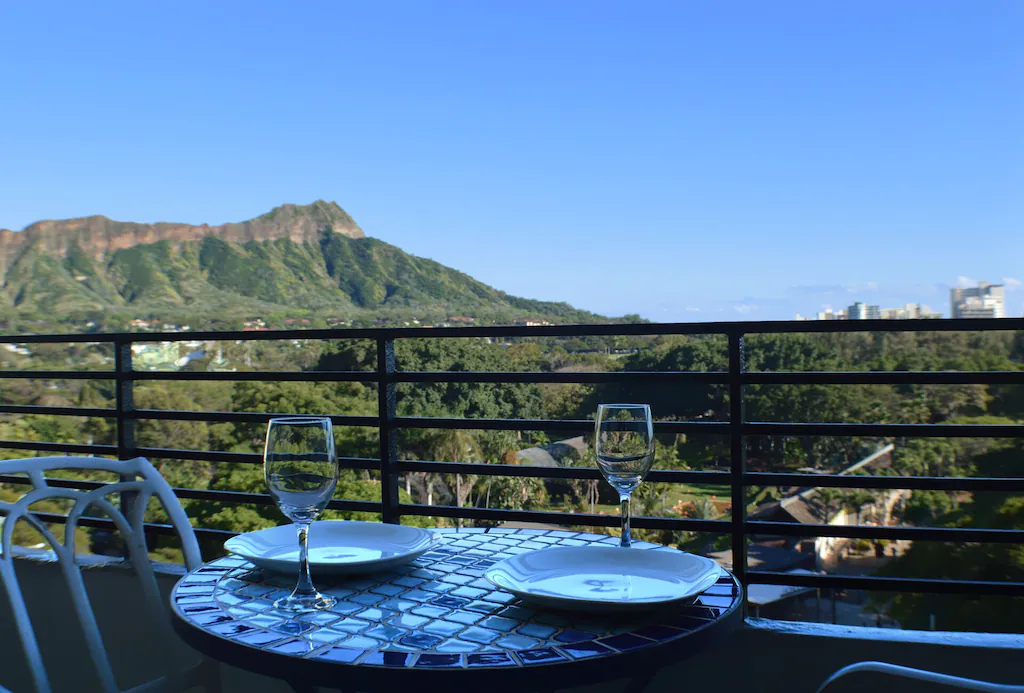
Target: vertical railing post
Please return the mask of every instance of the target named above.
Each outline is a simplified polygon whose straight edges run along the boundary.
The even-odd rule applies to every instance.
[[[377,338],[377,356],[378,414],[380,469],[382,488],[382,518],[385,523],[399,524],[401,515],[399,507],[398,476],[394,469],[398,454],[397,447],[397,431],[393,425],[396,417],[396,384],[393,377],[396,372],[396,365],[394,340],[389,338]]]
[[[131,342],[118,339],[114,342],[116,389],[115,397],[116,409],[117,454],[119,460],[133,459],[136,455],[135,426],[135,418],[130,415],[134,410]],[[137,494],[121,491],[120,496],[120,510],[127,517],[131,518],[133,506],[137,499]],[[130,560],[128,544],[123,545],[123,557],[125,561]],[[127,475],[120,475],[120,481],[125,482],[135,481],[134,477]]]
[[[743,374],[745,366],[744,357],[744,334],[738,331],[729,333],[728,338],[729,374],[730,438],[732,525],[732,560],[733,572],[746,589],[747,583],[746,496],[744,482],[745,468]]]
[[[114,342],[115,349],[116,405],[116,426],[118,459],[124,460],[136,457],[135,426],[135,419],[130,415],[134,410],[132,368],[132,357],[131,342],[119,339]]]

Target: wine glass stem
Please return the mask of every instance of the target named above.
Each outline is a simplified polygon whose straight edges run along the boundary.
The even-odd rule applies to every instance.
[[[296,597],[300,597],[315,596],[316,590],[310,576],[308,554],[308,544],[307,540],[309,527],[309,523],[296,523],[297,533],[300,550],[299,560],[300,559],[299,573],[296,586],[292,594]]]
[[[630,519],[630,494],[620,494],[621,533],[621,539],[620,546],[627,548],[631,547]]]

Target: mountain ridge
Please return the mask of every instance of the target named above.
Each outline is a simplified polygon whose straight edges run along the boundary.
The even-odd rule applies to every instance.
[[[296,313],[336,317],[403,313],[416,316],[463,315],[511,317],[529,315],[576,321],[605,319],[564,303],[540,301],[510,295],[433,260],[410,255],[399,248],[368,236],[337,203],[319,200],[309,205],[284,204],[245,222],[218,225],[150,224],[114,221],[102,216],[36,222],[20,232],[0,231],[0,313],[43,320],[91,320],[104,315],[156,314],[199,315],[214,321],[225,316]]]
[[[0,274],[29,246],[39,242],[45,251],[54,254],[66,254],[73,242],[96,261],[121,249],[164,240],[177,243],[214,236],[229,242],[243,243],[254,240],[263,241],[286,237],[298,243],[316,242],[318,232],[325,227],[354,239],[366,236],[349,214],[336,203],[318,200],[308,205],[283,204],[264,214],[245,221],[217,225],[168,222],[147,223],[115,221],[101,214],[62,220],[43,220],[32,223],[19,232],[0,228]]]

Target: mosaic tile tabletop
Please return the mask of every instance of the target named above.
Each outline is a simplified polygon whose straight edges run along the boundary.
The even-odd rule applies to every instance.
[[[576,661],[661,645],[680,638],[730,613],[741,601],[741,589],[731,575],[726,574],[691,605],[651,614],[633,621],[565,612],[533,610],[509,593],[493,587],[483,576],[484,570],[508,556],[554,546],[617,545],[620,539],[603,535],[550,530],[493,528],[485,529],[437,530],[442,539],[428,552],[406,565],[386,573],[341,577],[334,583],[312,576],[321,591],[338,598],[333,609],[298,616],[273,609],[274,600],[289,593],[295,579],[266,572],[235,556],[215,560],[183,578],[172,592],[172,605],[178,617],[193,627],[251,649],[322,661],[393,668],[439,668],[520,667]],[[668,547],[634,541],[635,550],[675,551]]]

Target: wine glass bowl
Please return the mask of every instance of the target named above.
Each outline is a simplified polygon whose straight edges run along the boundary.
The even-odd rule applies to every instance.
[[[264,474],[268,490],[281,512],[296,525],[299,545],[299,572],[296,586],[291,594],[276,601],[275,608],[291,611],[306,611],[328,608],[334,604],[335,600],[318,592],[312,582],[309,571],[307,540],[310,525],[322,512],[332,497],[337,483],[338,471],[331,420],[325,417],[283,417],[271,419],[268,425],[264,456]]]
[[[600,404],[598,408],[595,426],[595,451],[598,466],[607,482],[619,493],[622,521],[621,547],[629,547],[631,543],[630,528],[630,496],[643,481],[652,465],[654,457],[653,425],[649,404]]]

